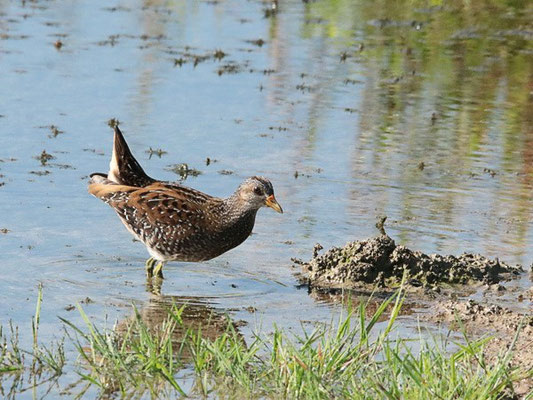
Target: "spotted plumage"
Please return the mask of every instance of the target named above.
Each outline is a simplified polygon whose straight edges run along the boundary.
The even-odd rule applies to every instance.
[[[114,138],[113,153],[108,174],[96,173],[92,174],[88,189],[91,194],[99,198],[112,207],[128,230],[139,240],[145,244],[151,256],[146,265],[148,275],[156,274],[162,278],[162,266],[168,261],[202,261],[211,259],[241,244],[250,234],[253,228],[257,211],[263,206],[268,206],[281,213],[282,209],[275,199],[272,184],[265,178],[256,176],[246,179],[230,197],[224,199],[210,196],[194,189],[175,183],[157,181],[146,174],[129,149],[120,130],[116,126]]]

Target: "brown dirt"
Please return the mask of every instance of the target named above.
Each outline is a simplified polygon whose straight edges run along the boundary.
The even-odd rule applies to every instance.
[[[445,323],[453,329],[460,328],[457,318],[461,320],[467,333],[478,336],[484,334],[494,336],[485,346],[484,351],[486,359],[489,363],[493,362],[511,347],[518,331],[518,336],[513,349],[513,354],[510,363],[529,375],[514,385],[514,391],[518,398],[525,398],[528,393],[533,393],[533,312],[526,314],[521,314],[497,305],[484,305],[471,300],[466,301],[446,301],[437,303],[436,312],[425,318],[434,323]]]
[[[387,234],[364,240],[351,242],[342,247],[334,247],[322,254],[318,254],[322,247],[316,244],[313,254],[313,258],[308,262],[292,260],[302,266],[309,285],[313,287],[354,289],[369,284],[392,288],[397,287],[406,272],[408,284],[412,287],[420,287],[431,288],[443,284],[463,284],[475,282],[491,285],[518,275],[524,271],[522,267],[518,265],[513,266],[495,259],[489,259],[481,255],[465,253],[457,257],[452,255],[445,256],[437,254],[427,255],[419,251],[413,251],[404,246],[398,246]]]

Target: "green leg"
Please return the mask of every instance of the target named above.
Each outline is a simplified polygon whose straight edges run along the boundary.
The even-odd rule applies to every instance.
[[[153,276],[154,266],[154,265],[156,261],[153,257],[150,257],[146,262],[145,266],[146,272],[147,277],[150,278]]]
[[[159,278],[164,279],[162,270],[165,264],[165,262],[159,262],[155,267],[153,270],[153,275]]]

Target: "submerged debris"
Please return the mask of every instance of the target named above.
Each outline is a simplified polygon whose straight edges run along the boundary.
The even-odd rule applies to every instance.
[[[246,42],[252,44],[256,46],[261,47],[266,43],[262,38],[260,38],[256,40],[246,40]]]
[[[49,170],[45,170],[43,171],[30,171],[30,174],[33,174],[39,176],[43,176],[47,175],[51,173]]]
[[[419,251],[413,251],[403,246],[397,246],[392,238],[386,235],[381,235],[370,239],[352,242],[343,247],[334,247],[320,255],[315,251],[312,259],[308,262],[294,260],[297,264],[301,264],[308,276],[309,284],[316,287],[333,288],[350,288],[357,287],[363,284],[377,284],[382,287],[393,287],[399,284],[405,272],[410,285],[417,286],[432,287],[442,283],[453,284],[458,283],[463,284],[473,281],[477,281],[489,284],[497,283],[506,275],[517,275],[524,271],[520,265],[512,266],[499,261],[498,259],[492,260],[480,255],[466,253],[456,257],[452,255],[445,256],[437,254],[427,255]]]
[[[50,134],[47,136],[50,138],[55,138],[59,135],[64,133],[64,131],[59,129],[57,126],[52,124],[53,125],[39,126],[37,127],[41,129],[46,129],[50,131]]]
[[[212,163],[215,163],[219,161],[216,159],[212,159],[209,157],[207,157],[205,161],[206,166],[208,166]]]
[[[232,62],[228,62],[228,63],[221,65],[217,70],[217,74],[220,76],[224,74],[235,74],[240,72],[241,71],[241,67],[237,64]]]
[[[187,163],[182,163],[180,164],[176,164],[170,166],[166,169],[178,175],[182,181],[186,180],[188,178],[187,177],[191,176],[195,177],[203,173],[201,171],[194,168],[190,168]]]
[[[264,17],[267,18],[274,17],[277,15],[278,9],[278,0],[272,0],[269,8],[264,9]]]
[[[182,57],[178,58],[174,58],[174,66],[178,66],[181,67],[184,63],[188,62],[183,58]]]
[[[148,154],[149,154],[149,159],[151,159],[153,155],[157,155],[160,159],[162,156],[162,155],[167,154],[167,153],[168,152],[161,149],[153,149],[151,146],[149,149],[144,152]]]
[[[36,159],[40,161],[42,166],[44,166],[49,162],[47,161],[51,160],[56,158],[50,154],[45,151],[47,150],[43,150],[41,154],[37,156],[35,156]]]
[[[114,128],[119,126],[120,125],[120,121],[116,118],[112,118],[107,121],[108,126],[114,129]]]
[[[89,304],[94,303],[94,299],[93,301],[90,297],[87,297],[79,302],[82,304]]]
[[[54,138],[58,136],[60,134],[64,133],[64,131],[60,130],[57,126],[53,125],[50,125],[49,127],[51,134],[50,133],[49,137]]]
[[[227,54],[223,51],[219,49],[217,49],[214,53],[213,57],[217,60],[221,60],[223,58],[227,56]]]

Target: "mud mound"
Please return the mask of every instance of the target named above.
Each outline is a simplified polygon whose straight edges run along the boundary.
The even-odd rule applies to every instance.
[[[334,247],[319,256],[318,252],[323,248],[316,244],[313,254],[313,258],[308,262],[292,260],[303,266],[311,286],[330,288],[350,288],[357,287],[363,284],[377,284],[383,287],[392,287],[397,286],[406,271],[409,284],[413,286],[433,287],[443,283],[448,284],[463,284],[476,281],[488,284],[493,284],[523,272],[523,268],[519,265],[513,266],[501,262],[497,259],[492,260],[480,255],[465,253],[458,257],[450,255],[445,256],[437,254],[427,255],[419,251],[413,251],[403,246],[397,246],[393,240],[387,234],[365,240],[352,242],[342,247]]]

